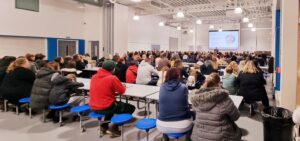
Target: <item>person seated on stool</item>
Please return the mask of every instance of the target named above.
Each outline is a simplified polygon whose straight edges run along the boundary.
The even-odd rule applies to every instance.
[[[263,72],[261,71],[257,68],[252,60],[248,60],[242,70],[239,74],[236,80],[236,86],[238,87],[239,91],[238,90],[238,95],[243,96],[246,103],[251,104],[251,109],[253,110],[253,107],[251,103],[253,103],[256,101],[262,101],[263,104],[265,108],[268,107],[269,107],[269,99],[268,99],[266,90],[264,85],[266,85],[266,80],[264,79]],[[252,111],[253,112],[249,112],[252,113],[255,111]]]
[[[194,123],[195,124],[194,129],[192,135],[192,141],[201,141],[203,140],[208,141],[219,141],[223,140],[230,141],[241,141],[241,131],[235,123],[238,119],[240,115],[238,110],[235,106],[233,102],[228,95],[228,91],[220,87],[220,78],[217,73],[212,73],[206,80],[202,87],[198,90],[194,91],[190,96],[190,100],[196,112],[196,119]]]
[[[118,102],[116,100],[116,95],[118,94],[123,95],[125,92],[126,88],[115,75],[113,75],[114,70],[116,65],[114,61],[104,61],[102,68],[92,77],[90,87],[90,100],[89,104],[92,110],[93,111],[97,113],[105,115],[105,121],[109,121],[114,115],[115,114],[121,114],[125,113],[127,114],[131,114],[135,111],[135,107],[132,105],[126,103]],[[121,136],[121,133],[118,128],[118,125],[114,124],[113,124],[111,128],[109,129],[108,123],[103,123],[101,127],[101,131],[105,134],[106,133],[113,133],[113,135]]]
[[[227,90],[228,90],[230,95],[236,95],[236,88],[235,84],[236,78],[235,74],[233,74],[233,70],[232,66],[227,66],[225,70],[226,70],[226,74],[222,77],[222,87]]]
[[[181,74],[179,69],[175,68],[172,68],[167,72],[164,84],[160,87],[159,98],[159,113],[157,123],[157,129],[163,133],[165,134],[172,133],[184,133],[189,132],[187,135],[187,140],[190,140],[190,136],[192,131],[193,125],[191,118],[193,114],[190,110],[188,100],[188,90],[187,86],[180,81],[180,76]],[[168,141],[168,136],[164,135],[164,139]]]
[[[20,106],[19,99],[23,98],[30,97],[31,91],[35,78],[35,74],[30,69],[30,65],[29,61],[25,58],[18,58],[9,65],[6,70],[6,73],[2,81],[2,83],[0,89],[2,95],[5,100],[8,100],[8,102],[12,103],[19,107]],[[25,109],[26,112],[28,112],[28,109]]]
[[[80,87],[84,86],[83,83],[80,83],[76,82],[76,76],[73,74],[68,74],[66,77],[61,75],[58,75],[52,79],[53,87],[50,92],[49,99],[49,101],[51,104],[59,106],[60,105],[69,104],[72,106],[78,106],[84,105],[89,102],[84,98],[86,97],[82,96],[75,96],[77,88]]]
[[[132,60],[129,67],[128,68],[126,72],[126,83],[131,83],[135,84],[136,82],[137,74],[138,70],[137,63],[136,61]]]
[[[153,73],[154,75],[158,75],[158,73],[156,69],[150,64],[151,59],[147,57],[140,63],[140,64],[138,68],[137,76],[136,81],[137,84],[150,85],[154,85],[154,87],[157,83],[157,80],[153,80],[152,77]]]

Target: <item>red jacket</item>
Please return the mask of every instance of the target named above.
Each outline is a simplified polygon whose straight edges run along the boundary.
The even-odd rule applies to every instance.
[[[138,68],[136,65],[132,65],[128,67],[126,74],[126,83],[136,83],[136,80]]]
[[[124,94],[126,89],[126,87],[121,83],[119,79],[110,72],[106,70],[102,69],[98,69],[100,70],[92,77],[90,87],[90,99],[89,104],[92,110],[104,110],[110,107],[115,103],[116,99],[116,93],[119,94]]]

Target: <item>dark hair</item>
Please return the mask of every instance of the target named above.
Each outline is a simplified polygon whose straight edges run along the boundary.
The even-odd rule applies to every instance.
[[[80,59],[80,55],[76,54],[74,55],[73,56],[73,60],[75,61],[79,61]]]
[[[36,57],[32,54],[28,53],[25,55],[25,57],[27,60],[32,62],[36,60],[33,59],[33,57]]]
[[[6,56],[2,58],[0,62],[0,67],[8,66],[17,59],[15,58],[17,57],[11,56]]]
[[[208,78],[207,78],[205,82],[202,86],[202,88],[206,88],[213,87],[219,84],[220,82],[220,78],[218,74],[216,73],[211,73]]]
[[[57,71],[59,70],[59,64],[58,63],[53,61],[54,62],[50,62],[46,64],[46,67],[52,70]]]
[[[54,61],[60,64],[63,58],[62,57],[58,57],[54,59]]]
[[[76,68],[76,62],[72,60],[71,60],[69,61],[68,61],[67,65],[66,63],[66,68]]]
[[[124,60],[124,58],[119,58],[118,61],[118,63],[122,63]]]
[[[176,80],[179,81],[180,79],[180,70],[176,68],[172,68],[168,70],[166,75],[165,78],[165,82],[172,80]]]
[[[129,58],[130,56],[130,59],[133,55],[134,54],[130,52],[128,55]]]
[[[35,55],[35,60],[43,60],[45,57],[46,56],[40,53]]]

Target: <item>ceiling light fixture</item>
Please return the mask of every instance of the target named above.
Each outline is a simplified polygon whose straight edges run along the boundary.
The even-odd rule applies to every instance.
[[[184,18],[185,16],[183,12],[181,11],[180,11],[176,14],[178,18]]]
[[[240,7],[236,7],[238,8],[235,8],[234,13],[237,14],[241,14],[243,11],[244,10]]]
[[[224,30],[221,28],[220,27],[218,31],[221,32]]]
[[[255,32],[256,30],[257,29],[253,27],[252,29],[251,27],[251,31]]]
[[[254,27],[253,26],[253,23],[249,23],[248,26],[250,28]]]
[[[161,21],[161,23],[160,21],[158,25],[161,26],[165,26],[165,23]]]
[[[214,29],[214,25],[210,25],[209,27],[210,29]]]
[[[179,26],[178,25],[177,30],[181,30],[181,27]]]
[[[202,24],[202,20],[198,19],[196,22],[196,24]]]
[[[249,18],[248,17],[244,17],[242,21],[244,23],[248,23],[249,22]]]
[[[141,0],[130,0],[133,2],[141,2]]]
[[[194,29],[193,31],[191,28],[190,33],[194,33]]]
[[[133,18],[133,20],[138,21],[140,20],[140,16],[136,15],[134,15]]]

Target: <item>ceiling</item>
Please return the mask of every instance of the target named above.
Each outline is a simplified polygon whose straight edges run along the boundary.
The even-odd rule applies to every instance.
[[[195,23],[196,19],[201,19],[203,23],[211,24],[228,23],[236,23],[241,22],[243,17],[248,17],[251,22],[259,22],[263,20],[268,20],[272,18],[272,0],[143,0],[140,2],[133,2],[130,0],[117,0],[117,3],[125,5],[136,9],[136,14],[141,16],[152,15],[156,15],[164,17],[167,21],[166,22],[170,24],[182,24]],[[185,16],[184,18],[176,18],[175,14],[179,11],[184,12]],[[243,10],[242,14],[235,14],[233,10],[237,7],[241,7]]]

